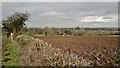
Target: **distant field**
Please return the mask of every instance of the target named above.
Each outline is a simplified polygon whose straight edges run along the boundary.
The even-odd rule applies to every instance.
[[[65,52],[67,51],[72,52],[78,55],[80,56],[78,57],[84,57],[82,58],[88,59],[94,62],[98,62],[100,66],[101,65],[108,65],[110,64],[115,65],[116,55],[117,55],[118,41],[120,38],[112,36],[113,37],[105,36],[107,37],[87,36],[36,36],[34,37],[45,41],[49,43],[47,44],[51,44],[51,45],[56,48],[60,48]]]
[[[2,45],[2,35],[0,33],[0,45]]]
[[[108,37],[120,37],[120,35],[108,35]]]
[[[2,39],[2,35],[0,33],[0,39]]]

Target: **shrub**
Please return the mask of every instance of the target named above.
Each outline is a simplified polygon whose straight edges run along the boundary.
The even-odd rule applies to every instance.
[[[32,37],[30,36],[25,35],[21,35],[16,37],[16,41],[19,42],[19,43],[22,47],[27,44],[31,42],[32,41]]]

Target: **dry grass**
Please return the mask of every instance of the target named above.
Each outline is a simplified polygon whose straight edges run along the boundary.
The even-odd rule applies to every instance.
[[[36,37],[34,38],[30,36],[29,36],[22,35],[17,37],[17,41],[19,42],[20,46],[20,61],[21,65],[26,66],[69,66],[104,66],[118,66],[118,59],[116,58],[117,54],[118,44],[118,38],[116,37],[88,37],[80,36],[82,37],[74,36],[76,37],[71,36],[61,37],[62,36],[54,37],[49,36],[47,37]],[[45,42],[46,41],[48,42]]]
[[[25,35],[17,37],[17,41],[21,43],[19,44],[22,45],[22,47],[20,47],[20,52],[21,50],[20,55],[20,61],[22,66],[68,66],[66,65],[73,66],[89,66],[91,62],[92,61],[89,61],[82,58],[84,57],[79,57],[77,54],[73,53],[67,51],[65,52],[62,50],[58,48],[52,48],[54,47],[50,45],[42,40],[36,39],[33,38],[29,36],[23,36]],[[23,46],[24,45],[24,48]]]
[[[42,40],[43,40],[47,42],[56,48],[60,48],[60,49],[64,50],[65,54],[67,50],[68,51],[71,53],[71,52],[76,54],[80,57],[82,58],[82,57],[86,60],[91,61],[89,60],[93,61],[91,63],[92,66],[118,66],[118,60],[117,56],[118,50],[119,43],[118,45],[119,39],[119,37],[112,37],[104,36],[106,37],[102,36],[36,36],[34,37]]]

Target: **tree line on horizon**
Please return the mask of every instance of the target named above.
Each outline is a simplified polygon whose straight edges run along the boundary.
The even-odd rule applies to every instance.
[[[34,34],[38,34],[42,36],[75,36],[90,35],[119,35],[118,30],[115,28],[106,28],[108,29],[104,28],[81,28],[77,26],[78,27],[68,28],[52,28],[45,26],[47,27],[42,28],[38,27],[34,27],[24,28],[23,30],[23,34],[34,35]]]
[[[7,34],[8,37],[11,33],[13,33],[15,37],[19,35],[24,34],[32,35],[37,34],[45,36],[53,36],[57,35],[57,36],[59,35],[66,36],[70,35],[68,36],[72,35],[73,36],[90,35],[112,35],[110,34],[115,35],[120,35],[118,32],[114,32],[118,30],[117,29],[111,28],[81,28],[78,26],[71,28],[49,28],[49,26],[47,26],[44,28],[39,28],[35,27],[31,28],[26,27],[25,28],[26,24],[25,22],[29,20],[30,16],[31,15],[27,12],[23,12],[21,14],[20,12],[16,12],[16,13],[12,15],[7,17],[7,19],[2,20],[2,29],[3,33]]]

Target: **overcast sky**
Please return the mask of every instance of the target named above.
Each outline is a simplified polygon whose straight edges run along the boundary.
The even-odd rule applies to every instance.
[[[16,12],[25,12],[25,11],[29,12],[31,16],[29,21],[27,22],[26,22],[28,27],[43,27],[47,26],[52,27],[77,27],[75,26],[84,27],[117,27],[118,25],[118,3],[116,2],[3,2],[2,5],[2,18],[4,19],[8,16],[15,13]]]
[[[0,0],[3,2],[118,2],[120,0]]]

